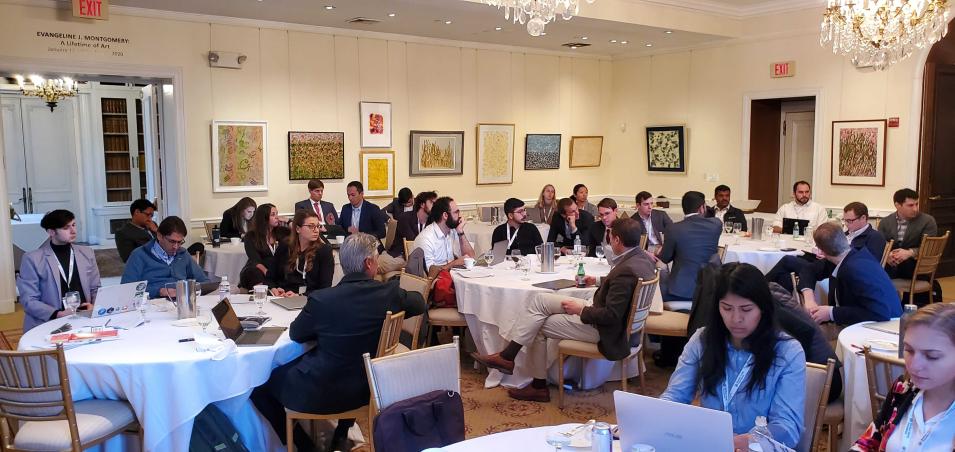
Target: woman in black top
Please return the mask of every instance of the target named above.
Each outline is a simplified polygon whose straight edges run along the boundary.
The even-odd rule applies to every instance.
[[[248,197],[243,197],[232,207],[224,211],[222,221],[220,224],[220,237],[226,240],[233,237],[237,237],[241,238],[250,228],[250,223],[256,208],[256,202],[252,199]]]
[[[272,265],[265,278],[274,296],[292,296],[309,293],[315,290],[330,287],[334,272],[334,261],[331,247],[319,239],[320,222],[314,211],[308,210],[299,210],[295,215],[290,237],[277,247]]]
[[[249,232],[244,236],[243,240],[248,260],[240,275],[239,287],[252,290],[254,286],[265,283],[266,276],[273,263],[278,244],[286,239],[289,234],[288,228],[284,226],[284,222],[278,215],[277,209],[273,204],[267,203],[257,207],[253,216]]]

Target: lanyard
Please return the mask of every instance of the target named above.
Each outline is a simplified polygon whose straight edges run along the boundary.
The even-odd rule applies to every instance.
[[[911,408],[906,425],[903,431],[902,444],[901,452],[906,452],[910,445],[912,436],[914,419],[918,410],[922,410],[923,393],[919,393],[916,397],[916,399]],[[918,442],[919,449],[931,435],[935,427],[940,424],[953,412],[955,412],[955,402],[949,406],[949,407],[936,421],[932,422],[924,421],[926,428]]]
[[[738,391],[747,375],[751,372],[753,357],[754,356],[750,355],[744,365],[742,369],[736,378],[731,388],[727,388],[728,382],[725,377],[722,384],[722,392],[721,396],[724,410],[728,411],[730,403],[735,395]]]
[[[507,249],[510,249],[513,242],[516,238],[518,231],[519,230],[515,230],[513,236],[511,234],[511,229],[510,225],[505,225],[507,236],[508,243],[507,245]]]
[[[59,260],[57,258],[57,263],[59,272],[61,276],[66,283],[68,289],[71,284],[72,279],[74,272],[74,252],[71,246],[70,250],[69,267],[69,271],[68,276]]]
[[[268,243],[267,245],[269,248],[272,255],[274,256],[274,255],[276,251],[278,242],[277,241],[273,243]]]
[[[296,263],[296,269],[301,275],[304,282],[306,278],[307,259],[306,257],[305,262],[300,268],[298,264],[302,256],[299,256]]]

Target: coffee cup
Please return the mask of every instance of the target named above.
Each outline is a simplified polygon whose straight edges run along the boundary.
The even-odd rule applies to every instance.
[[[341,235],[342,236],[337,236],[335,237],[336,243],[340,244],[339,245],[343,244],[344,240],[345,240],[345,236]]]
[[[231,237],[230,240],[231,244],[236,245],[240,244],[241,243],[241,239],[237,237]]]
[[[466,269],[471,269],[474,267],[475,263],[475,259],[474,259],[470,257],[464,257],[464,262]]]

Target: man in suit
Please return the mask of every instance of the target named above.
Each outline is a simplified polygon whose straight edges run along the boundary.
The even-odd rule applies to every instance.
[[[746,218],[742,211],[730,204],[731,190],[727,185],[720,185],[715,188],[714,195],[714,199],[716,204],[714,210],[714,216],[719,219],[722,223],[737,223],[741,225],[742,231],[748,231],[748,227]]]
[[[895,240],[887,262],[887,270],[891,278],[911,278],[915,268],[917,258],[923,235],[938,236],[938,228],[935,220],[931,215],[920,213],[919,208],[918,193],[907,188],[896,191],[893,197],[896,213],[885,218],[880,223],[878,229],[886,241]]]
[[[704,265],[708,264],[717,252],[722,226],[718,219],[704,217],[707,208],[704,194],[691,190],[683,195],[681,202],[685,217],[682,221],[674,223],[667,228],[666,238],[659,259],[664,263],[672,263],[672,267],[666,279],[661,278],[661,293],[664,301],[692,300],[697,281],[697,274]]]
[[[579,210],[575,201],[569,198],[561,198],[557,204],[557,211],[559,215],[554,214],[546,242],[553,242],[560,250],[562,254],[572,254],[575,238],[580,237],[582,246],[590,246],[589,229],[594,225],[594,218],[589,212]]]
[[[407,256],[404,255],[405,249],[404,244],[405,240],[414,241],[418,235],[428,224],[428,217],[437,195],[434,191],[421,192],[415,197],[412,211],[404,212],[398,214],[395,237],[390,249],[380,255],[379,260],[379,271],[383,274],[403,268],[406,263]]]
[[[506,223],[498,226],[493,230],[491,243],[495,244],[503,241],[507,242],[506,251],[509,255],[512,250],[517,250],[523,255],[535,254],[537,246],[543,243],[540,232],[536,226],[527,222],[528,217],[524,202],[516,198],[508,198],[504,204],[504,209],[507,219]]]
[[[546,380],[546,338],[569,339],[597,344],[599,352],[609,360],[618,360],[630,355],[630,332],[626,328],[633,295],[639,279],[649,280],[655,277],[655,266],[651,257],[638,248],[642,229],[637,221],[627,218],[615,220],[610,229],[611,245],[617,258],[613,261],[613,267],[607,276],[599,279],[589,275],[585,278],[588,285],[598,285],[591,304],[585,300],[552,293],[541,293],[534,295],[525,312],[519,316],[508,335],[512,340],[501,352],[488,355],[472,353],[472,357],[486,366],[508,374],[513,372],[516,356],[523,347],[529,347],[527,361],[533,382],[524,388],[508,390],[509,396],[519,400],[549,402],[550,398]]]
[[[378,206],[365,200],[363,193],[363,184],[358,181],[350,181],[346,187],[349,204],[344,205],[337,224],[346,231],[348,235],[360,232],[370,234],[380,239],[385,237],[385,226],[386,216]]]
[[[147,199],[139,199],[130,204],[130,209],[131,219],[119,230],[114,235],[116,247],[122,261],[126,262],[133,250],[154,239],[158,226],[154,223],[152,218],[155,211],[155,205]]]
[[[266,383],[253,391],[251,399],[262,414],[269,420],[279,437],[285,442],[285,407],[300,412],[320,414],[335,413],[355,409],[367,404],[370,396],[362,355],[366,353],[375,354],[386,312],[405,312],[405,319],[420,315],[428,309],[420,293],[401,290],[397,281],[379,282],[373,279],[377,272],[378,238],[357,231],[346,238],[340,249],[340,260],[344,276],[337,286],[312,291],[302,311],[290,325],[289,338],[298,343],[314,341],[319,344],[297,359],[274,370]],[[354,423],[354,419],[341,419],[332,438],[331,448],[318,450],[347,450],[347,431]],[[293,439],[300,450],[316,450],[305,432],[297,428]]]
[[[657,254],[661,251],[664,240],[664,234],[666,230],[673,222],[667,213],[661,210],[657,210],[653,209],[654,200],[651,193],[644,191],[640,191],[636,196],[637,212],[630,217],[640,222],[643,228],[643,233],[648,236],[647,245],[648,249]]]
[[[892,282],[869,251],[850,247],[848,239],[838,225],[831,223],[825,223],[816,228],[813,239],[825,258],[835,266],[830,281],[829,305],[817,305],[814,298],[806,299],[804,303],[811,316],[817,323],[832,322],[844,326],[866,321],[884,321],[901,316],[902,312],[900,300]]]
[[[324,185],[322,181],[318,179],[312,179],[308,181],[309,198],[296,203],[293,210],[311,210],[315,212],[321,224],[336,224],[338,221],[338,215],[333,204],[322,200],[323,199]]]
[[[596,248],[603,247],[605,255],[609,262],[613,257],[613,252],[610,246],[610,232],[613,222],[618,219],[618,206],[615,200],[611,198],[604,198],[598,202],[596,207],[597,215],[596,221],[589,231],[589,239],[590,247],[587,255],[591,257],[596,257]]]
[[[20,273],[16,283],[19,293],[19,300],[24,310],[23,332],[25,332],[42,323],[71,314],[63,304],[62,297],[68,292],[75,291],[80,293],[81,308],[88,308],[93,301],[100,286],[100,276],[92,248],[73,244],[77,237],[75,215],[71,212],[63,209],[50,211],[42,218],[40,224],[46,231],[49,237],[39,248],[24,255],[21,261]]]

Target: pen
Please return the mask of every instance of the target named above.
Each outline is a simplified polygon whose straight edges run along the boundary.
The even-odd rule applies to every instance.
[[[111,319],[108,319],[104,326],[104,327],[108,327],[111,321]]]
[[[193,341],[196,339],[192,338],[185,338],[183,339],[179,339],[178,343],[179,342],[181,343]]]

